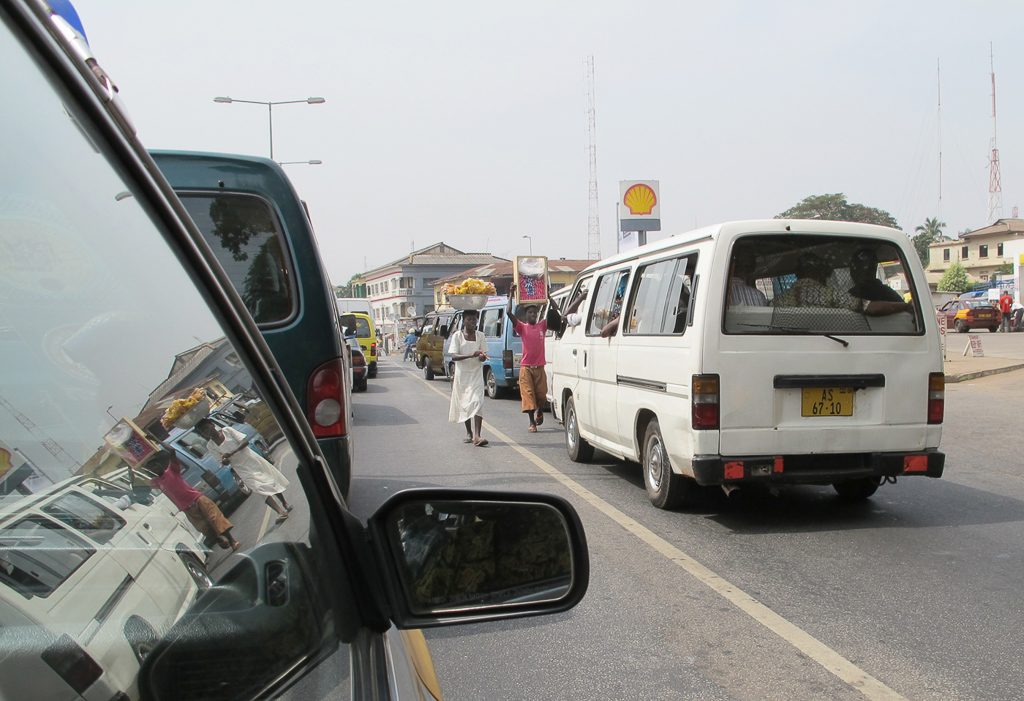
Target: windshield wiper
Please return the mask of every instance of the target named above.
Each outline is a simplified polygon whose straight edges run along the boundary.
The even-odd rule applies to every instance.
[[[760,324],[740,323],[739,326],[767,329],[797,335],[820,335],[841,344],[844,348],[850,345],[848,341],[828,333],[820,332],[814,332],[806,327],[790,327],[780,326],[773,324]]]

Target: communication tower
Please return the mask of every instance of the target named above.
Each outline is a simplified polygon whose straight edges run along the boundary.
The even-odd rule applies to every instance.
[[[992,93],[992,107],[993,135],[991,139],[991,146],[989,176],[989,211],[988,222],[993,222],[1002,217],[1002,193],[999,154],[997,143],[996,98],[996,87],[992,46],[990,42],[990,69]]]
[[[600,231],[597,174],[596,143],[596,98],[594,68],[594,57],[590,55],[586,59],[587,119],[589,170],[589,202],[588,225],[588,258],[592,260],[600,260]]]

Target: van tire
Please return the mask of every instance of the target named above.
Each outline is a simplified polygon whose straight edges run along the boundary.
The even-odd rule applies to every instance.
[[[204,591],[213,585],[213,581],[208,573],[204,564],[192,553],[182,549],[178,554],[188,573],[196,584],[200,591]]]
[[[645,432],[641,460],[645,487],[652,505],[662,509],[673,509],[681,505],[693,488],[685,476],[673,473],[657,419],[653,417],[648,424]]]
[[[431,381],[434,379],[435,375],[431,365],[429,359],[426,359],[424,365],[424,376],[427,381]]]
[[[847,501],[861,501],[869,498],[875,493],[880,484],[878,478],[867,477],[867,478],[853,479],[834,483],[833,486],[840,498]]]
[[[124,632],[125,638],[128,643],[140,666],[154,649],[160,641],[160,637],[152,626],[144,619],[137,615],[133,614],[127,620],[124,626]]]
[[[497,399],[503,396],[505,389],[498,385],[494,374],[490,367],[485,367],[484,371],[485,389],[487,396],[492,399]]]
[[[575,410],[574,400],[571,396],[566,400],[564,412],[564,423],[566,431],[566,444],[568,455],[572,461],[584,463],[592,459],[594,452],[593,446],[580,436],[579,431],[577,414]]]
[[[964,333],[968,330],[966,325],[963,320],[956,320],[954,325],[957,332],[960,333]]]

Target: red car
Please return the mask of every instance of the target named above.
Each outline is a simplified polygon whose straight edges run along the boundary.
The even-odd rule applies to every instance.
[[[978,328],[986,328],[993,332],[998,331],[1001,321],[1001,312],[988,299],[980,299],[976,300],[952,300],[940,307],[938,311],[946,313],[947,327],[961,333]]]

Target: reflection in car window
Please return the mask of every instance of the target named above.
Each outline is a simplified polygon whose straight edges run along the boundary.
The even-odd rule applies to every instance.
[[[602,276],[598,279],[589,323],[587,331],[587,335],[598,335],[604,326],[617,319],[622,309],[625,290],[629,275],[628,271],[616,271]]]
[[[212,196],[185,193],[180,196],[183,203],[214,252],[257,323],[267,323],[285,320],[292,314],[294,302],[288,261],[277,219],[268,203],[255,195],[231,194],[220,194]]]
[[[691,279],[695,257],[661,261],[643,267],[638,271],[637,287],[628,315],[629,322],[624,330],[624,334],[647,335],[664,335],[681,333],[685,330],[686,318],[689,307]]]
[[[125,525],[125,521],[103,506],[81,495],[69,492],[43,507],[43,511],[99,543],[106,543]]]
[[[47,597],[75,572],[95,551],[85,542],[57,524],[40,517],[29,517],[0,530],[0,581],[25,597]]]

